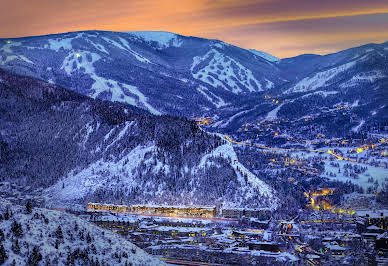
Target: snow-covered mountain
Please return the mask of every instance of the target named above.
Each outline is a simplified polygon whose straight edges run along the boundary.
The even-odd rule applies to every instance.
[[[193,122],[185,119],[168,116],[154,116],[140,109],[117,103],[97,100],[30,78],[15,76],[0,70],[0,103],[2,115],[0,117],[0,152],[0,180],[10,181],[25,186],[30,186],[32,190],[44,188],[44,195],[49,205],[55,206],[93,201],[139,203],[200,204],[216,204],[240,206],[259,206],[276,208],[278,199],[273,190],[239,163],[232,146],[219,136],[206,133]]]
[[[364,45],[324,56],[308,54],[279,60],[265,53],[254,50],[246,50],[220,41],[179,35],[168,32],[125,32],[86,31],[52,35],[0,40],[0,68],[19,74],[34,77],[93,98],[124,103],[141,108],[157,115],[166,114],[183,117],[195,117],[208,116],[216,120],[212,130],[224,129],[233,130],[245,123],[268,119],[302,119],[306,117],[316,116],[324,110],[335,110],[340,106],[351,106],[357,118],[349,116],[346,120],[346,126],[341,132],[360,131],[374,124],[381,124],[385,119],[387,105],[384,101],[388,79],[388,43]],[[268,102],[263,95],[270,95],[279,101]]]
[[[205,115],[217,117],[217,122],[212,125],[213,130],[234,131],[243,125],[249,123],[254,124],[261,121],[276,120],[289,121],[288,130],[296,133],[301,130],[309,130],[309,126],[328,135],[337,136],[365,132],[372,128],[383,128],[387,126],[388,116],[387,92],[388,82],[388,43],[381,44],[370,44],[323,56],[317,55],[303,55],[292,58],[282,59],[277,63],[282,77],[289,81],[264,93],[270,97],[261,94],[257,94],[237,100],[234,107],[228,106],[221,107]],[[305,124],[306,117],[310,124]]]
[[[167,265],[157,258],[148,254],[120,236],[108,230],[105,230],[93,224],[67,213],[38,208],[32,208],[28,210],[24,207],[12,204],[0,198],[0,216],[2,220],[0,224],[0,264],[9,265]]]
[[[363,87],[376,85],[382,80],[387,79],[388,75],[388,43],[382,44],[370,44],[323,56],[309,55],[301,56],[296,58],[284,59],[279,63],[279,67],[285,71],[292,69],[292,74],[296,78],[293,84],[287,84],[288,89],[284,90],[284,93],[305,92],[310,92],[319,89],[324,89],[328,87],[340,90],[353,87]]]
[[[236,95],[264,91],[284,82],[277,75],[278,70],[275,64],[258,56],[253,56],[250,51],[216,40],[210,40],[192,37],[188,37],[166,32],[122,32],[87,31],[43,36],[0,40],[0,67],[14,73],[30,76],[50,82],[94,98],[122,102],[145,109],[154,114],[170,114],[189,117],[199,114],[204,111],[232,104]]]

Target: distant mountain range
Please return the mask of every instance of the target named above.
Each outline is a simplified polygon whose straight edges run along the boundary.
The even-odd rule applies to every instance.
[[[0,67],[13,73],[37,78],[97,99],[126,103],[143,109],[157,115],[166,114],[184,117],[211,116],[226,130],[231,130],[243,123],[272,118],[277,119],[298,119],[308,116],[317,116],[325,110],[334,110],[339,106],[346,106],[352,109],[355,116],[340,130],[347,133],[361,130],[376,123],[383,123],[387,117],[388,43],[378,44],[370,44],[323,56],[317,55],[303,55],[292,58],[279,59],[266,53],[254,50],[247,50],[216,40],[182,36],[167,32],[126,32],[84,31],[42,36],[0,40]],[[264,94],[271,95],[280,100],[277,105],[265,101]]]

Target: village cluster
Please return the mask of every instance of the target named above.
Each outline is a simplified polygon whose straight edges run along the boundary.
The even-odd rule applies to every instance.
[[[279,220],[275,218],[269,209],[257,209],[227,208],[219,210],[215,207],[195,206],[174,206],[138,205],[132,206],[94,203],[89,203],[87,211],[82,216],[102,227],[107,228],[122,235],[150,253],[168,259],[183,261],[192,261],[221,264],[226,263],[243,263],[247,264],[262,263],[282,264],[287,263],[318,265],[332,262],[344,265],[351,265],[357,262],[384,264],[388,262],[388,210],[365,210],[333,212],[323,210],[318,212],[311,209],[306,209],[297,217],[291,220]],[[329,189],[318,194],[311,193],[311,197],[317,198],[322,194],[331,193]]]

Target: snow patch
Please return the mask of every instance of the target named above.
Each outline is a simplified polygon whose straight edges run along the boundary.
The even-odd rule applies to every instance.
[[[143,63],[152,63],[152,62],[138,53],[133,50],[130,46],[128,42],[128,41],[123,38],[119,37],[119,39],[121,43],[119,43],[113,40],[106,37],[102,37],[105,41],[117,47],[122,50],[124,50],[128,52],[134,56],[137,60]]]
[[[155,146],[152,145],[147,147],[143,146],[138,146],[132,150],[120,160],[116,162],[114,161],[106,161],[102,159],[96,162],[91,164],[86,168],[77,173],[75,171],[71,171],[68,175],[54,185],[45,190],[45,194],[54,202],[57,200],[61,202],[71,201],[80,199],[89,193],[93,193],[101,187],[114,187],[118,186],[131,188],[138,185],[131,175],[124,177],[119,170],[123,169],[130,173],[134,169],[137,167],[140,162],[139,158],[144,158],[145,153],[155,150]],[[112,178],[112,176],[116,176],[118,178]],[[126,130],[124,128],[120,133]]]
[[[219,126],[222,128],[224,128],[228,125],[237,117],[245,114],[255,109],[257,107],[255,107],[249,110],[245,110],[237,113],[230,117],[226,122]]]
[[[16,60],[18,59],[26,62],[30,64],[35,64],[23,55],[18,55],[10,48],[14,47],[21,46],[21,42],[7,42],[0,50],[1,51],[5,54],[12,54],[10,55],[5,56],[5,58],[4,60],[2,56],[0,56],[0,65],[4,65],[11,61]]]
[[[218,108],[222,107],[223,106],[227,105],[227,103],[225,103],[223,99],[217,96],[206,88],[206,87],[201,86],[197,88],[198,92],[205,96],[204,97]],[[216,100],[215,102],[213,99],[214,97]]]
[[[88,74],[95,81],[91,88],[92,92],[90,97],[95,98],[103,92],[108,91],[111,93],[111,101],[118,102],[126,103],[135,106],[140,107],[144,107],[153,114],[158,115],[162,114],[154,108],[147,102],[148,98],[143,94],[134,86],[120,83],[114,80],[104,78],[97,75],[94,68],[93,64],[97,61],[101,59],[100,55],[83,51],[76,52],[78,53],[73,52],[68,55],[65,59],[63,63],[61,68],[70,76],[73,71],[83,69],[86,74]],[[130,97],[124,92],[126,91],[135,96],[136,97]]]
[[[274,120],[278,119],[277,114],[278,112],[284,104],[283,102],[282,104],[281,104],[274,109],[268,113],[265,120]]]
[[[349,80],[341,84],[340,87],[343,88],[356,86],[363,82],[373,83],[378,80],[387,77],[380,71],[373,71],[369,72],[363,72],[358,74],[354,76]]]
[[[315,74],[311,77],[307,77],[298,82],[297,84],[285,92],[286,93],[301,92],[305,92],[317,89],[331,84],[328,82],[338,75],[349,69],[353,67],[356,63],[355,61],[330,69],[325,71],[319,72]]]
[[[351,129],[351,131],[356,132],[356,133],[359,132],[360,128],[364,125],[365,121],[366,120],[362,120],[359,124],[359,125],[356,126]]]
[[[277,62],[281,60],[279,58],[272,55],[268,53],[261,51],[260,51],[253,49],[249,49],[249,51],[255,55],[260,57],[268,61],[273,62]]]
[[[322,96],[325,97],[329,96],[330,95],[338,94],[338,91],[314,91],[316,92],[306,94],[301,97],[301,98],[305,98],[313,95],[317,95],[317,94]]]
[[[50,39],[48,40],[49,44],[44,48],[48,48],[57,52],[62,48],[62,49],[67,50],[72,50],[73,48],[72,44],[71,43],[74,39],[81,38],[83,35],[81,32],[74,37],[70,38],[64,38]]]
[[[131,32],[125,32],[131,34],[137,37],[142,39],[147,42],[154,42],[158,43],[159,47],[158,48],[179,47],[183,44],[183,42],[179,37],[179,36],[173,33],[160,31],[133,31]]]
[[[222,54],[215,49],[212,49],[203,56],[197,56],[193,58],[193,62],[191,67],[191,71],[194,78],[202,81],[214,87],[220,87],[228,91],[232,91],[233,93],[238,94],[244,90],[241,88],[246,88],[250,92],[263,91],[262,86],[253,75],[252,71],[246,68],[238,62],[229,57]],[[195,67],[204,61],[210,59],[210,61],[208,65],[194,72]]]
[[[257,193],[270,199],[271,199],[271,204],[270,208],[276,208],[279,204],[277,197],[274,196],[273,191],[266,183],[262,181],[249,171],[245,166],[240,163],[231,143],[229,142],[225,144],[218,147],[209,154],[204,155],[201,159],[199,166],[199,168],[204,168],[208,166],[208,161],[212,156],[221,157],[231,161],[231,165],[238,177],[239,182],[241,185],[240,189],[244,189],[246,190],[244,194],[247,198],[253,197]],[[247,182],[245,181],[244,174],[246,177]]]

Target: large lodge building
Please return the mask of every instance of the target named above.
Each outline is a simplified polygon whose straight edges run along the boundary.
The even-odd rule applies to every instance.
[[[129,212],[134,213],[155,215],[178,216],[207,217],[211,218],[217,216],[217,208],[214,206],[178,206],[156,205],[132,205],[132,206],[108,204],[93,203],[89,203],[87,212],[102,212],[125,213]],[[271,215],[270,209],[266,208],[223,208],[219,214],[226,218],[240,218],[244,217],[249,218],[269,219]]]
[[[129,207],[125,205],[104,204],[96,203],[88,203],[88,212],[110,212],[121,213],[130,212],[146,214],[152,214],[174,216],[189,216],[212,217],[216,217],[216,207],[192,206],[175,206],[141,205],[133,205]]]

